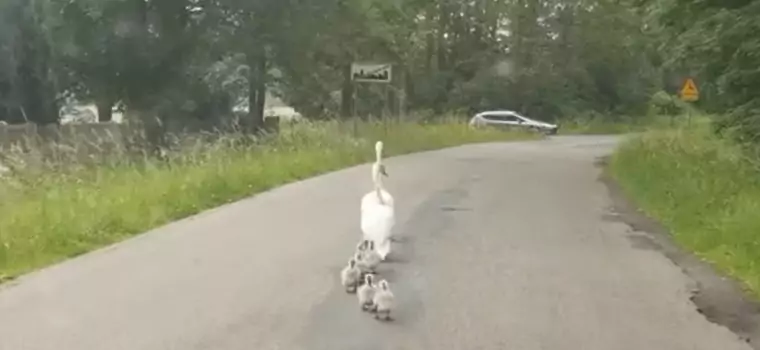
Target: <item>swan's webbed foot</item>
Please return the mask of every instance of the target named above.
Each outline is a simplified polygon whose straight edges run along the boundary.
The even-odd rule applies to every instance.
[[[378,320],[389,321],[393,319],[390,316],[390,311],[378,311],[374,314],[374,318]]]
[[[362,310],[368,312],[373,312],[374,310],[374,305],[372,302],[362,303],[361,308]]]

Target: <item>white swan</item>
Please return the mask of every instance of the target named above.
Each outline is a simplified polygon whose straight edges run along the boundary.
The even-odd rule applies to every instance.
[[[358,299],[359,305],[363,311],[370,311],[372,310],[374,295],[376,290],[376,286],[374,284],[373,275],[369,274],[365,276],[364,284],[360,285],[357,290],[356,293]]]
[[[354,293],[358,287],[358,285],[361,279],[361,272],[357,266],[355,258],[351,258],[341,272],[341,282],[345,289],[349,293]]]
[[[363,196],[361,203],[361,228],[364,238],[374,241],[374,246],[381,259],[385,260],[391,249],[391,240],[392,230],[395,223],[394,201],[392,196],[383,188],[381,176],[388,176],[382,163],[382,153],[383,145],[382,141],[378,141],[375,146],[376,154],[376,160],[372,167],[372,178],[374,185],[374,189]]]
[[[371,240],[367,240],[367,247],[363,254],[362,259],[363,257],[363,262],[367,268],[370,273],[375,273],[377,267],[382,260],[380,254],[375,250],[374,246],[375,242]]]
[[[385,280],[381,280],[375,290],[373,297],[373,306],[375,314],[375,319],[391,320],[391,313],[395,307],[395,297],[389,286],[388,282]]]
[[[390,193],[385,190],[382,186],[382,176],[388,177],[385,166],[382,162],[383,141],[377,141],[375,145],[376,161],[372,164],[371,173],[371,177],[375,187],[375,191],[365,194],[362,199],[361,204],[361,210],[362,212],[369,206],[380,204],[384,204],[394,208],[394,200]],[[377,194],[373,194],[376,190]]]

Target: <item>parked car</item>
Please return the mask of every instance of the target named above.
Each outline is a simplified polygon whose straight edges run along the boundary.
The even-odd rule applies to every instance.
[[[470,120],[469,124],[475,127],[484,126],[488,126],[512,128],[523,128],[545,133],[551,135],[558,133],[559,125],[548,123],[528,118],[510,110],[498,110],[496,111],[486,111],[478,113]]]

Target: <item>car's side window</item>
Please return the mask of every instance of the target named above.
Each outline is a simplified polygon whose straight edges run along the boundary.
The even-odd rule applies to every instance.
[[[509,122],[520,122],[520,119],[513,115],[505,114],[485,114],[481,115],[484,119],[492,121]]]

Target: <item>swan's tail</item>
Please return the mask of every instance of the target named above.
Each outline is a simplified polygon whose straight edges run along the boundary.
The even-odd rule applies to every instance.
[[[391,249],[391,242],[390,238],[387,238],[379,242],[375,242],[375,249],[380,256],[382,260],[385,260],[388,254],[390,253]]]

